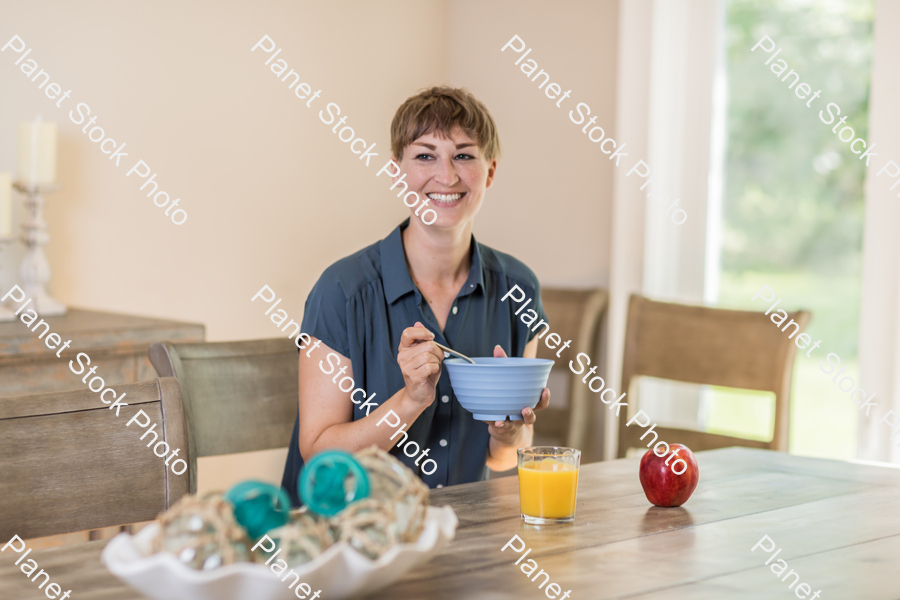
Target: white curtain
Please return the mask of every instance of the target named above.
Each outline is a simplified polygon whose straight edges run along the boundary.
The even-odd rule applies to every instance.
[[[644,274],[643,288],[646,295],[662,300],[698,304],[704,301],[710,144],[713,107],[713,88],[721,35],[719,0],[655,0],[653,4],[649,120],[649,162],[657,191],[646,202]],[[679,204],[689,216],[682,225],[675,224],[663,208],[664,199],[656,197],[663,193]]]
[[[617,134],[632,149],[632,163],[641,158],[650,165],[654,188],[665,193],[689,214],[682,225],[675,225],[655,197],[645,198],[651,187],[639,190],[645,181],[621,168],[615,171],[610,288],[608,373],[616,380],[620,379],[628,298],[634,292],[658,299],[691,303],[703,303],[707,260],[707,218],[714,83],[720,56],[722,7],[720,0],[629,0],[620,3],[617,115]],[[676,423],[697,423],[698,393],[667,388],[644,394],[645,399],[653,398],[653,405],[648,407],[655,420]],[[605,457],[615,457],[616,419],[607,419]]]
[[[606,371],[610,381],[610,387],[620,388],[628,298],[631,293],[641,291],[643,274],[644,194],[633,182],[635,176],[626,179],[625,173],[617,169],[615,175],[612,215],[608,323],[608,347]],[[616,134],[629,145],[636,157],[647,156],[648,145],[649,81],[652,0],[621,0],[619,6],[619,43],[616,110]],[[604,416],[604,459],[616,458],[617,430],[618,421],[607,411],[600,411]]]
[[[877,144],[879,156],[873,159],[866,173],[866,185],[859,351],[861,382],[865,389],[876,392],[877,407],[871,408],[868,417],[861,411],[858,429],[858,455],[860,459],[900,462],[899,437],[889,440],[900,429],[892,430],[882,419],[891,411],[888,421],[900,425],[900,379],[896,375],[900,370],[900,237],[896,234],[900,223],[900,188],[889,189],[895,182],[884,173],[880,176],[875,175],[889,159],[900,165],[900,85],[897,75],[897,58],[900,54],[900,3],[893,0],[878,0],[876,4],[873,61],[869,113],[869,139]]]

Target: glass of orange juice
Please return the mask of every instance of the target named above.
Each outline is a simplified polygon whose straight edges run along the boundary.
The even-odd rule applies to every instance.
[[[541,525],[573,522],[575,514],[577,485],[581,451],[573,448],[553,447],[531,447],[518,449],[518,475],[521,516],[526,523]]]

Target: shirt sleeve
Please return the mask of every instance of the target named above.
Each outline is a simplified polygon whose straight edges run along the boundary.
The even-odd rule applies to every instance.
[[[331,266],[323,273],[311,291],[306,301],[301,330],[306,333],[315,337],[331,348],[345,357],[349,357],[348,305],[347,294],[340,280],[336,275],[336,270]]]

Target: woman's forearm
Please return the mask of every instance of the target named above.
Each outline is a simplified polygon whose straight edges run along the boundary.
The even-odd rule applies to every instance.
[[[386,451],[391,449],[396,442],[403,439],[403,434],[398,432],[402,426],[405,432],[427,407],[416,403],[409,398],[406,392],[406,388],[402,388],[363,419],[332,425],[323,430],[312,444],[312,455],[327,449],[340,449],[350,452],[361,450],[374,444]],[[308,461],[311,457],[302,453],[304,461]],[[394,423],[399,423],[394,427],[390,426]]]

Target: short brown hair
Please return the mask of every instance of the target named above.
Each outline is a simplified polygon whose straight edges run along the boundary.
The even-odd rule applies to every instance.
[[[466,89],[443,86],[436,86],[424,90],[410,97],[397,109],[391,124],[391,150],[395,158],[400,159],[405,148],[421,136],[430,133],[446,136],[454,127],[458,126],[477,143],[488,162],[500,156],[500,143],[496,126],[487,108]]]

